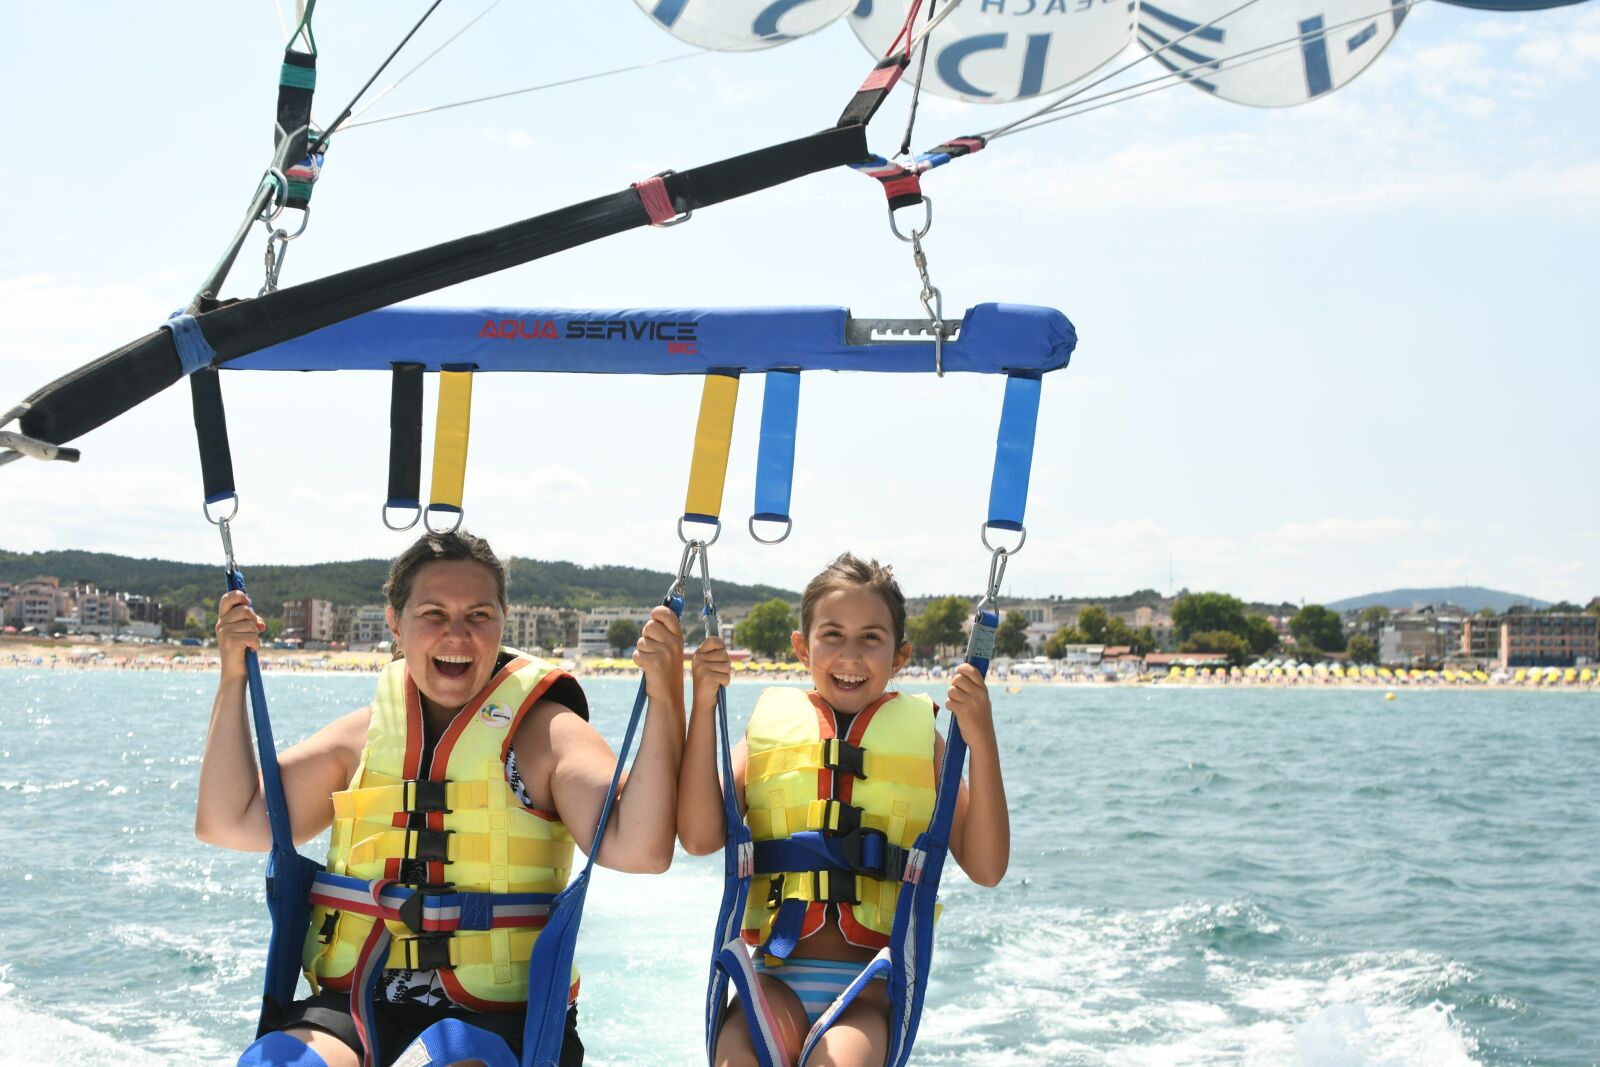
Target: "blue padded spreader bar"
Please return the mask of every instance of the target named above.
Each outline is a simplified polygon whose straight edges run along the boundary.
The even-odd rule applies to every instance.
[[[997,442],[988,513],[987,526],[1016,531],[1022,529],[1028,489],[1039,405],[1041,380],[1037,376],[1013,373],[1007,379]]]
[[[702,375],[713,370],[752,372],[813,369],[927,373],[936,367],[932,341],[877,341],[858,345],[846,344],[847,309],[839,307],[721,309],[655,309],[572,310],[488,308],[450,309],[395,307],[368,313],[221,364],[225,368],[306,371],[352,369],[390,370],[396,363],[418,363],[435,372],[444,364],[472,363],[478,372],[515,371]],[[983,373],[1044,372],[1066,366],[1076,342],[1075,328],[1058,310],[1023,305],[983,304],[971,308],[962,319],[959,338],[943,344],[943,369]]]
[[[759,520],[780,521],[788,519],[791,498],[800,382],[800,373],[791,371],[768,371],[765,376],[753,517]]]

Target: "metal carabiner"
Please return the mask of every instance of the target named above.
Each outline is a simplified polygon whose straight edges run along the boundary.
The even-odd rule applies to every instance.
[[[698,551],[699,542],[686,540],[674,580],[669,587],[667,594],[668,598],[681,598],[685,587],[688,575],[692,569],[694,558]]]

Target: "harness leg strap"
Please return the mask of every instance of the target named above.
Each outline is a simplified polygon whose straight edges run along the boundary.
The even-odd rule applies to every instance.
[[[279,1030],[260,1037],[243,1053],[237,1062],[237,1067],[328,1067],[325,1060],[302,1041]]]
[[[518,1061],[503,1038],[458,1019],[445,1019],[425,1029],[401,1057],[401,1061],[416,1067],[453,1064],[462,1061],[481,1061],[489,1067],[517,1067]]]

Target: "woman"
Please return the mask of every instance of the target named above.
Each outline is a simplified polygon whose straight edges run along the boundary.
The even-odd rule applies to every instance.
[[[588,720],[586,697],[572,675],[500,645],[506,608],[506,571],[485,540],[461,532],[425,535],[393,563],[384,592],[398,660],[383,671],[374,702],[331,723],[279,755],[294,839],[302,843],[334,825],[328,870],[357,879],[390,879],[431,892],[555,893],[567,882],[573,842],[588,853],[617,758]],[[527,963],[536,929],[461,931],[447,938],[400,938],[378,982],[371,1035],[359,1033],[349,1009],[353,969],[373,919],[320,905],[313,912],[304,963],[319,992],[290,1006],[278,1028],[240,1061],[355,1067],[363,1061],[365,1035],[388,1063],[433,1024],[454,1018],[499,1035],[518,1054],[525,1015]],[[638,756],[616,803],[597,861],[615,870],[656,873],[668,868],[673,853],[677,779],[684,737],[681,627],[664,606],[644,626],[633,658],[644,671],[649,704]],[[234,849],[265,852],[271,844],[268,818],[246,721],[246,649],[259,649],[263,623],[240,591],[222,598],[216,630],[222,667],[201,769],[195,833],[202,841]],[[574,975],[561,1066],[581,1064]],[[421,789],[403,783],[431,778],[452,784]]]

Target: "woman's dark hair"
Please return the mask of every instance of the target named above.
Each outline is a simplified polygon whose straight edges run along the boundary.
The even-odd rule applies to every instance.
[[[507,570],[487,541],[464,530],[425,534],[392,562],[383,591],[386,603],[398,612],[404,610],[417,574],[427,564],[443,560],[470,560],[486,566],[493,575],[497,586],[497,597],[502,610],[507,606]]]
[[[907,611],[905,597],[893,575],[892,568],[875,560],[865,561],[847,552],[840,555],[806,585],[801,602],[801,631],[809,636],[817,604],[826,595],[835,591],[861,587],[881,596],[890,610],[894,629],[894,643],[897,649],[905,640]]]

